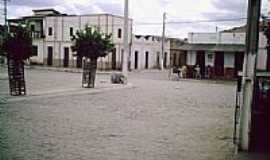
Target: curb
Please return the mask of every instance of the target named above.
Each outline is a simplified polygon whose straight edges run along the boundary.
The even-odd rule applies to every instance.
[[[32,70],[32,69],[35,70],[41,70],[50,71],[61,72],[76,73],[82,73],[83,71],[82,69],[72,68],[63,68],[51,67],[35,66],[25,66],[25,69]],[[111,74],[116,72],[118,71],[107,71],[109,72],[103,71],[97,71],[97,74]]]
[[[41,94],[31,95],[27,95],[23,97],[10,97],[12,96],[7,97],[7,103],[11,102],[15,102],[33,100],[47,98],[51,98],[67,96],[78,95],[88,95],[102,93],[108,91],[113,91],[125,89],[131,89],[136,87],[132,86],[134,85],[130,83],[126,85],[112,85],[109,87],[88,89],[82,90],[69,90],[57,92],[49,92]]]

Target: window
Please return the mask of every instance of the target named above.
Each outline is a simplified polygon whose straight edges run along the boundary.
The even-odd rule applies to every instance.
[[[48,30],[48,34],[50,37],[53,33],[52,34],[53,30],[52,27],[49,27]]]
[[[36,46],[32,46],[32,56],[38,56],[38,47]]]
[[[70,36],[73,36],[73,27],[70,27]]]
[[[121,38],[122,36],[122,30],[120,29],[118,29],[118,38]]]

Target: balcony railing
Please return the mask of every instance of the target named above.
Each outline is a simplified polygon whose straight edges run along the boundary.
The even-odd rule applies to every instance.
[[[32,38],[35,39],[40,39],[45,38],[45,36],[43,32],[41,31],[32,31],[31,34]]]

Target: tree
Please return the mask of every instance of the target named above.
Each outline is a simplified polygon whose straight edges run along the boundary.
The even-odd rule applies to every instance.
[[[98,31],[97,29],[94,29],[88,26],[86,26],[84,30],[80,30],[75,33],[77,34],[73,36],[72,40],[74,43],[73,47],[72,45],[72,51],[77,52],[76,56],[82,59],[86,59],[84,60],[83,73],[82,86],[88,88],[94,88],[95,84],[96,71],[97,67],[97,61],[99,57],[104,57],[109,54],[108,53],[112,52],[114,45],[111,40],[111,34],[109,35],[103,33]]]
[[[4,37],[2,49],[4,51],[8,61],[8,70],[10,89],[10,94],[14,96],[25,95],[26,93],[25,81],[24,76],[24,60],[28,59],[32,54],[32,40],[31,33],[27,28],[27,26],[19,25],[17,26],[10,26],[10,30]]]

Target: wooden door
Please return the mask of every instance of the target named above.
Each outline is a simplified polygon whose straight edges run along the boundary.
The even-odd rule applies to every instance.
[[[134,67],[136,69],[138,69],[138,51],[135,51],[135,56],[134,54],[135,58],[134,56],[135,60]]]
[[[64,67],[68,67],[69,65],[69,49],[70,48],[66,47],[64,49],[64,58],[63,63]]]
[[[148,69],[149,65],[149,52],[146,52],[145,55],[145,69]]]
[[[238,73],[240,70],[241,72],[243,68],[244,56],[244,52],[236,52],[235,55],[235,71],[234,75],[236,78]]]
[[[224,75],[224,52],[216,52],[215,54],[214,69],[215,76],[219,77],[223,77]]]
[[[204,77],[205,73],[205,52],[203,51],[198,51],[196,55],[196,65],[199,65],[200,67],[201,74],[202,78]]]
[[[115,48],[112,53],[112,69],[115,70],[116,70],[116,48]]]
[[[82,68],[82,57],[78,56],[77,57],[77,68]]]
[[[47,64],[48,66],[52,66],[53,64],[53,47],[50,46],[46,49],[48,49],[48,51],[47,55],[48,53],[47,58]]]

